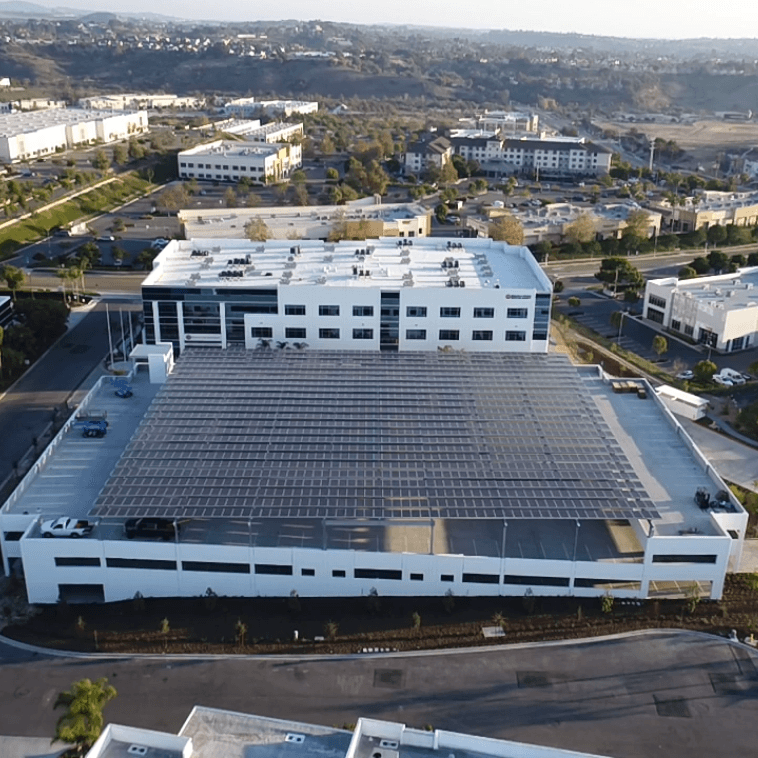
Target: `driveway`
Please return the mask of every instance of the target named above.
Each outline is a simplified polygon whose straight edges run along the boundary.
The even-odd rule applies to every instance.
[[[622,758],[709,758],[727,755],[754,755],[755,744],[752,726],[758,700],[755,652],[712,636],[661,631],[627,638],[552,645],[482,648],[471,652],[308,660],[246,659],[185,660],[172,658],[94,660],[48,659],[2,664],[0,674],[0,734],[41,737],[52,733],[56,716],[51,708],[57,693],[79,678],[107,676],[120,694],[105,710],[108,721],[176,733],[194,704],[326,725],[352,723],[362,716],[553,746]]]

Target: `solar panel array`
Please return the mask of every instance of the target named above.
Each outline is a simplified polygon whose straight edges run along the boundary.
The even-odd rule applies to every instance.
[[[191,348],[185,351],[151,406],[96,503],[94,514],[101,517],[158,516],[185,518],[364,518],[611,519],[659,517],[575,368],[563,356],[481,353],[398,353]]]

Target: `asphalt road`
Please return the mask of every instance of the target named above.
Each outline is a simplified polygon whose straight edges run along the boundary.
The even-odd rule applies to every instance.
[[[43,736],[52,734],[56,716],[52,708],[57,693],[79,678],[107,676],[120,694],[106,709],[107,721],[176,732],[194,704],[327,725],[353,723],[362,716],[523,741],[624,758],[694,758],[754,754],[753,719],[758,699],[755,653],[716,638],[663,632],[640,637],[550,646],[481,649],[474,652],[396,657],[303,660],[249,659],[186,660],[169,658],[97,660],[48,659],[4,662],[0,665],[0,734]]]
[[[55,408],[60,408],[74,391],[103,360],[109,349],[105,304],[100,302],[80,323],[66,333],[0,400],[0,429],[4,430],[0,449],[0,482],[12,471],[14,464],[30,449],[33,437],[38,437],[52,419]],[[118,331],[118,308],[135,308],[131,304],[114,302],[110,305],[114,340]]]

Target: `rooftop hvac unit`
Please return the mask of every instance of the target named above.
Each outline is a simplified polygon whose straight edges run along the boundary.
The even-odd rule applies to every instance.
[[[296,733],[287,733],[285,737],[285,742],[298,744],[302,744],[305,739],[305,735]]]
[[[147,747],[142,745],[132,744],[127,749],[127,753],[132,756],[146,756],[148,751]]]

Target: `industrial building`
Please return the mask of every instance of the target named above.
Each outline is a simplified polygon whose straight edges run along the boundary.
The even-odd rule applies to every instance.
[[[302,165],[302,147],[298,144],[269,144],[257,141],[241,142],[226,140],[218,140],[178,152],[178,172],[181,179],[215,180],[236,182],[246,178],[260,183],[277,182],[289,177],[290,173]]]
[[[142,288],[147,343],[171,342],[179,351],[190,345],[256,347],[260,340],[307,342],[312,348],[338,350],[435,351],[439,349],[496,352],[547,352],[552,285],[528,249],[486,239],[404,238],[391,237],[354,242],[270,240],[266,243],[225,239],[172,241],[155,260]]]
[[[0,510],[0,547],[6,571],[23,570],[30,602],[113,601],[134,597],[199,596],[211,588],[217,595],[290,597],[383,595],[557,595],[630,598],[699,594],[720,599],[726,573],[739,565],[748,516],[685,431],[645,381],[614,381],[597,366],[573,367],[565,356],[523,353],[332,351],[273,344],[252,349],[187,348],[171,368],[171,344],[136,347],[129,400],[115,397],[109,376],[101,379]],[[79,539],[43,539],[40,523],[63,515],[91,521],[95,529]],[[127,531],[127,519],[162,518],[165,541]],[[82,436],[82,426],[93,418],[108,418],[108,433],[95,439]]]
[[[360,239],[384,237],[415,238],[429,236],[431,229],[431,210],[418,203],[381,203],[381,195],[350,202],[340,206],[327,205],[291,206],[252,208],[182,210],[177,214],[182,226],[185,238],[197,240],[211,238],[243,239],[247,237],[245,227],[249,222],[259,220],[265,225],[267,237],[273,240],[299,240]]]
[[[750,349],[758,345],[758,266],[739,269],[736,273],[682,280],[672,277],[650,280],[646,284],[643,311],[644,317],[683,337],[722,353],[727,353]]]
[[[232,99],[224,105],[224,111],[227,115],[239,118],[248,118],[262,114],[273,115],[282,114],[287,118],[293,114],[306,114],[318,112],[318,103],[314,101],[276,100],[257,100],[253,97]]]
[[[127,138],[148,131],[148,117],[146,112],[120,113],[74,109],[56,108],[40,111],[0,114],[0,162],[11,163],[33,159],[82,145],[95,144],[98,140],[107,143]]]
[[[333,758],[458,758],[598,758],[602,757],[560,748],[538,746],[515,741],[489,738],[436,729],[430,731],[410,727],[404,724],[360,717],[352,730],[270,718],[195,705],[177,735],[115,724],[109,724],[84,758],[118,758],[136,756],[152,758],[249,758],[254,755],[260,758],[315,758],[326,756]]]

